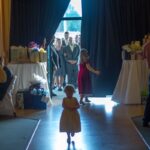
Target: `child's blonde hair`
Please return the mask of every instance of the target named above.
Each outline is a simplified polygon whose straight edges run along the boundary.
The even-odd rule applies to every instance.
[[[80,59],[79,63],[82,64],[85,62],[87,62],[89,59],[89,57],[87,49],[83,49],[85,48],[81,49],[80,54]]]
[[[67,91],[71,91],[73,94],[75,91],[75,89],[73,85],[69,84],[65,86],[64,90],[65,94]]]

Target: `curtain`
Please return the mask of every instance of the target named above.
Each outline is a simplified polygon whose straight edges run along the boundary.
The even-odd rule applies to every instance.
[[[11,45],[27,45],[30,41],[34,41],[38,43],[38,44],[42,44],[41,43],[45,37],[49,40],[51,39],[56,30],[58,26],[60,21],[64,14],[70,1],[70,0],[21,0],[12,0],[12,8],[11,15],[12,13],[11,22]]]
[[[9,58],[9,40],[10,24],[10,14],[11,4],[11,0],[0,0],[0,56],[6,57],[6,62],[8,61],[7,58]]]
[[[142,40],[142,39],[146,33],[150,32],[150,0],[128,0],[124,1],[116,0],[82,0],[82,16],[81,39],[81,45],[89,51],[91,63],[94,67],[101,70],[101,75],[98,77],[92,74],[92,81],[94,94],[97,96],[104,96],[110,94],[112,94],[117,81],[118,76],[120,71],[122,61],[121,60],[121,46],[133,40]]]

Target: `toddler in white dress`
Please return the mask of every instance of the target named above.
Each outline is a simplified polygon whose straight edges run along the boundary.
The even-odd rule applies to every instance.
[[[67,134],[67,142],[70,143],[71,141],[71,136],[75,136],[73,135],[77,132],[80,132],[81,131],[81,127],[80,118],[79,114],[77,110],[80,106],[77,99],[74,96],[73,98],[73,94],[75,91],[74,87],[71,85],[67,85],[64,90],[65,94],[66,92],[66,96],[67,97],[63,98],[62,107],[64,108],[61,115],[60,122],[60,132],[66,132]]]

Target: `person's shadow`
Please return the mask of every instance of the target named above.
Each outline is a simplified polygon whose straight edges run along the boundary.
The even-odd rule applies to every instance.
[[[71,143],[68,143],[68,145],[67,150],[71,150],[76,150],[75,143],[74,141],[71,141]],[[72,145],[72,149],[71,149],[71,145]]]

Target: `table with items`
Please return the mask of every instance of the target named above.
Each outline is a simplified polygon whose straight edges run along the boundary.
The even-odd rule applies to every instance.
[[[142,60],[123,60],[123,61],[120,73],[118,79],[117,83],[113,92],[112,99],[112,100],[118,102],[116,103],[129,104],[141,104],[141,99],[142,93],[147,92],[148,90],[148,83],[149,75],[148,64],[146,59]]]
[[[42,62],[38,63],[30,63],[14,64],[8,64],[8,68],[12,71],[13,74],[17,76],[17,79],[14,89],[16,93],[19,91],[23,91],[27,89],[31,86],[31,83],[35,80],[35,76],[39,76],[41,78],[46,81],[43,85],[43,87],[47,92],[47,94],[46,99],[44,99],[42,100],[46,102],[46,104],[49,100],[51,103],[50,97],[49,88],[47,80],[47,66],[46,62]]]

